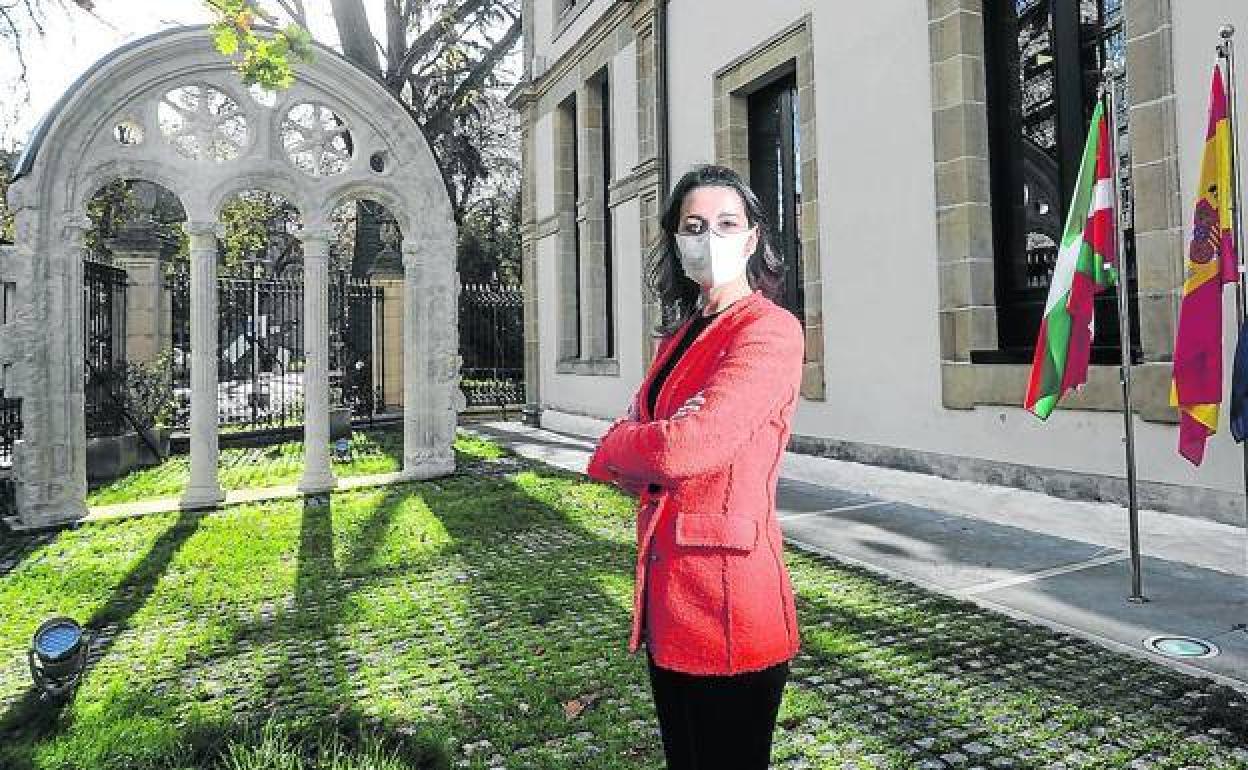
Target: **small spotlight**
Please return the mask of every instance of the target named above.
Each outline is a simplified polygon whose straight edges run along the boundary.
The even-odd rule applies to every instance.
[[[348,438],[340,438],[335,441],[334,448],[334,459],[339,462],[351,462],[352,456]]]
[[[45,621],[35,632],[28,655],[32,678],[42,700],[55,702],[67,699],[76,687],[84,670],[89,647],[87,633],[73,619],[66,617],[57,617]]]

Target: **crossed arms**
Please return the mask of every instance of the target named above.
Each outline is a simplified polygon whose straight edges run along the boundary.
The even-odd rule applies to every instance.
[[[617,419],[601,437],[586,469],[590,478],[618,484],[631,491],[641,491],[650,481],[665,486],[727,466],[778,408],[794,396],[799,385],[804,353],[804,333],[796,318],[787,313],[761,317],[744,325],[702,388],[703,403],[694,411],[644,423],[627,417]]]

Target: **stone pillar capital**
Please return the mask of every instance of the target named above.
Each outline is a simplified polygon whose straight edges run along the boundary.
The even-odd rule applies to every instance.
[[[296,235],[302,245],[304,260],[317,259],[324,260],[328,259],[329,247],[331,233],[329,229],[305,229]]]
[[[185,222],[184,227],[189,237],[189,248],[192,253],[210,251],[215,254],[218,247],[218,239],[224,237],[224,228],[220,227],[214,222]]]
[[[63,239],[67,242],[73,243],[82,241],[90,230],[92,226],[90,219],[84,215],[68,215],[62,221],[62,227]]]
[[[402,263],[405,268],[421,268],[425,266],[424,251],[417,244],[406,240],[402,245]]]
[[[217,237],[224,234],[224,227],[215,221],[186,221],[183,225],[188,234],[193,237],[197,236],[204,237],[208,236]]]

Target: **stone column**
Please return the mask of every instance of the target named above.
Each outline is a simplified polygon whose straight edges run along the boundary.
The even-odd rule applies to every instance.
[[[430,443],[428,425],[426,420],[428,384],[421,365],[428,357],[427,325],[422,317],[424,305],[419,295],[424,272],[421,256],[412,245],[405,244],[403,251],[404,276],[403,323],[403,414],[404,430],[403,453],[403,475],[410,478],[425,478],[422,467],[427,457],[427,451]]]
[[[659,39],[655,29],[656,11],[654,0],[640,0],[633,5],[631,21],[636,42],[637,165],[630,171],[637,178],[641,231],[641,243],[644,250],[654,243],[660,232],[661,205],[667,191],[661,188],[660,168],[664,161],[659,145],[658,124],[665,107],[660,101],[658,82]],[[660,303],[643,290],[642,321],[643,326],[642,351],[643,367],[653,360],[659,340],[651,333],[661,317]],[[638,260],[642,285],[646,286],[645,260]]]
[[[305,469],[297,487],[301,492],[312,493],[332,490],[337,482],[330,465],[329,387],[328,268],[328,231],[318,229],[305,231],[300,237],[303,249],[304,269],[304,373],[305,425],[304,431]]]
[[[22,397],[23,438],[14,445],[13,468],[20,527],[41,527],[76,520],[86,515],[86,465],[83,314],[83,267],[85,236],[91,224],[85,216],[63,217],[58,224],[48,224],[47,234],[35,239],[37,211],[29,208],[18,212],[16,245],[19,261],[31,265],[29,306],[19,309],[19,326],[22,351],[18,354],[19,378],[25,373],[25,381],[8,397]],[[58,251],[55,257],[36,264],[40,243]]]
[[[540,363],[539,306],[537,292],[535,177],[533,170],[536,155],[533,100],[530,92],[523,95],[516,105],[521,111],[521,144],[523,176],[521,191],[522,224],[521,229],[521,246],[523,298],[523,328],[525,403],[523,407],[523,421],[526,425],[540,427],[541,404],[540,381]]]
[[[188,509],[214,507],[225,499],[218,478],[218,332],[217,231],[214,223],[194,222],[186,225],[190,240],[191,284],[190,288],[191,380],[190,449],[190,481],[181,501],[182,507]]]
[[[414,245],[404,244],[404,477],[421,480],[454,472],[453,444],[458,410],[464,409],[464,399],[458,388],[458,370],[457,285],[453,268],[455,258],[454,235],[443,238],[426,238],[418,252]]]

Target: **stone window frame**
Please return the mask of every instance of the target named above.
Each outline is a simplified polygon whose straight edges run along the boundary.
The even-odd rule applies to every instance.
[[[526,334],[526,361],[534,365],[525,372],[536,372],[540,340],[535,331],[541,307],[553,311],[556,330],[555,371],[559,375],[620,376],[619,323],[616,324],[615,357],[608,359],[586,359],[574,357],[576,329],[565,330],[564,318],[576,318],[575,309],[564,309],[579,284],[569,279],[569,272],[575,262],[577,207],[567,176],[558,171],[577,150],[564,141],[559,108],[574,94],[579,101],[594,74],[611,65],[613,58],[625,47],[636,40],[641,54],[642,29],[649,30],[654,10],[617,2],[532,82],[513,94],[515,106],[525,111],[522,132],[528,132],[523,151],[536,158],[536,143],[540,140],[533,128],[541,116],[552,115],[555,175],[552,181],[555,190],[554,211],[538,219],[536,180],[526,173],[522,190],[527,197],[526,220],[522,228],[522,249],[528,268],[524,272],[526,282],[538,276],[538,241],[554,237],[555,296],[543,302],[536,291],[527,292],[526,329],[535,333]],[[613,169],[617,184],[605,191],[613,204],[631,193],[632,181],[641,179],[639,170]],[[539,395],[537,376],[533,376],[526,391],[533,399]],[[617,258],[614,268],[618,271],[627,265]],[[587,8],[593,1],[587,0],[577,5]],[[647,133],[642,125],[639,143]],[[643,117],[643,107],[638,105],[638,115]],[[540,0],[526,0],[526,7]],[[639,75],[643,64],[638,60]]]
[[[928,0],[939,290],[940,358],[943,406],[953,409],[973,409],[979,405],[1022,406],[1031,365],[1027,364],[971,363],[970,351],[998,347],[984,59],[983,0]],[[1135,191],[1134,216],[1138,281],[1139,328],[1143,362],[1132,367],[1135,409],[1145,421],[1175,423],[1178,415],[1169,404],[1169,384],[1181,278],[1179,270],[1183,244],[1182,206],[1179,186],[1176,102],[1173,67],[1170,0],[1127,0],[1124,6],[1130,95],[1131,170]],[[1122,411],[1119,366],[1091,365],[1086,387],[1063,398],[1063,408],[1096,411]]]
[[[563,34],[589,6],[593,4],[593,0],[551,0],[555,8],[555,25],[552,35],[552,41],[558,40]]]
[[[557,223],[556,257],[558,293],[556,311],[558,333],[557,340],[557,359],[560,364],[579,360],[579,272],[577,268],[576,198],[577,122],[579,107],[577,103],[580,94],[573,92],[553,109],[554,169],[553,179],[555,219]]]
[[[799,133],[802,155],[799,171],[802,185],[801,220],[802,279],[805,299],[804,324],[806,341],[801,393],[808,400],[826,400],[822,275],[819,246],[817,137],[815,99],[815,76],[810,13],[757,45],[713,74],[716,162],[734,169],[749,181],[748,130],[748,96],[788,74],[795,74],[799,101]]]
[[[614,297],[608,294],[607,270],[608,244],[607,207],[611,181],[603,178],[604,158],[603,125],[611,117],[603,113],[602,82],[610,82],[610,63],[603,64],[579,80],[573,95],[561,102],[557,112],[556,145],[556,210],[559,216],[560,294],[560,350],[556,367],[557,373],[615,377],[619,372],[618,345],[607,336],[615,332],[608,323],[608,312],[614,310]],[[571,136],[567,114],[569,100],[575,105],[575,137]],[[577,177],[575,185],[571,184],[573,166]],[[606,356],[609,349],[614,349],[614,356]]]

